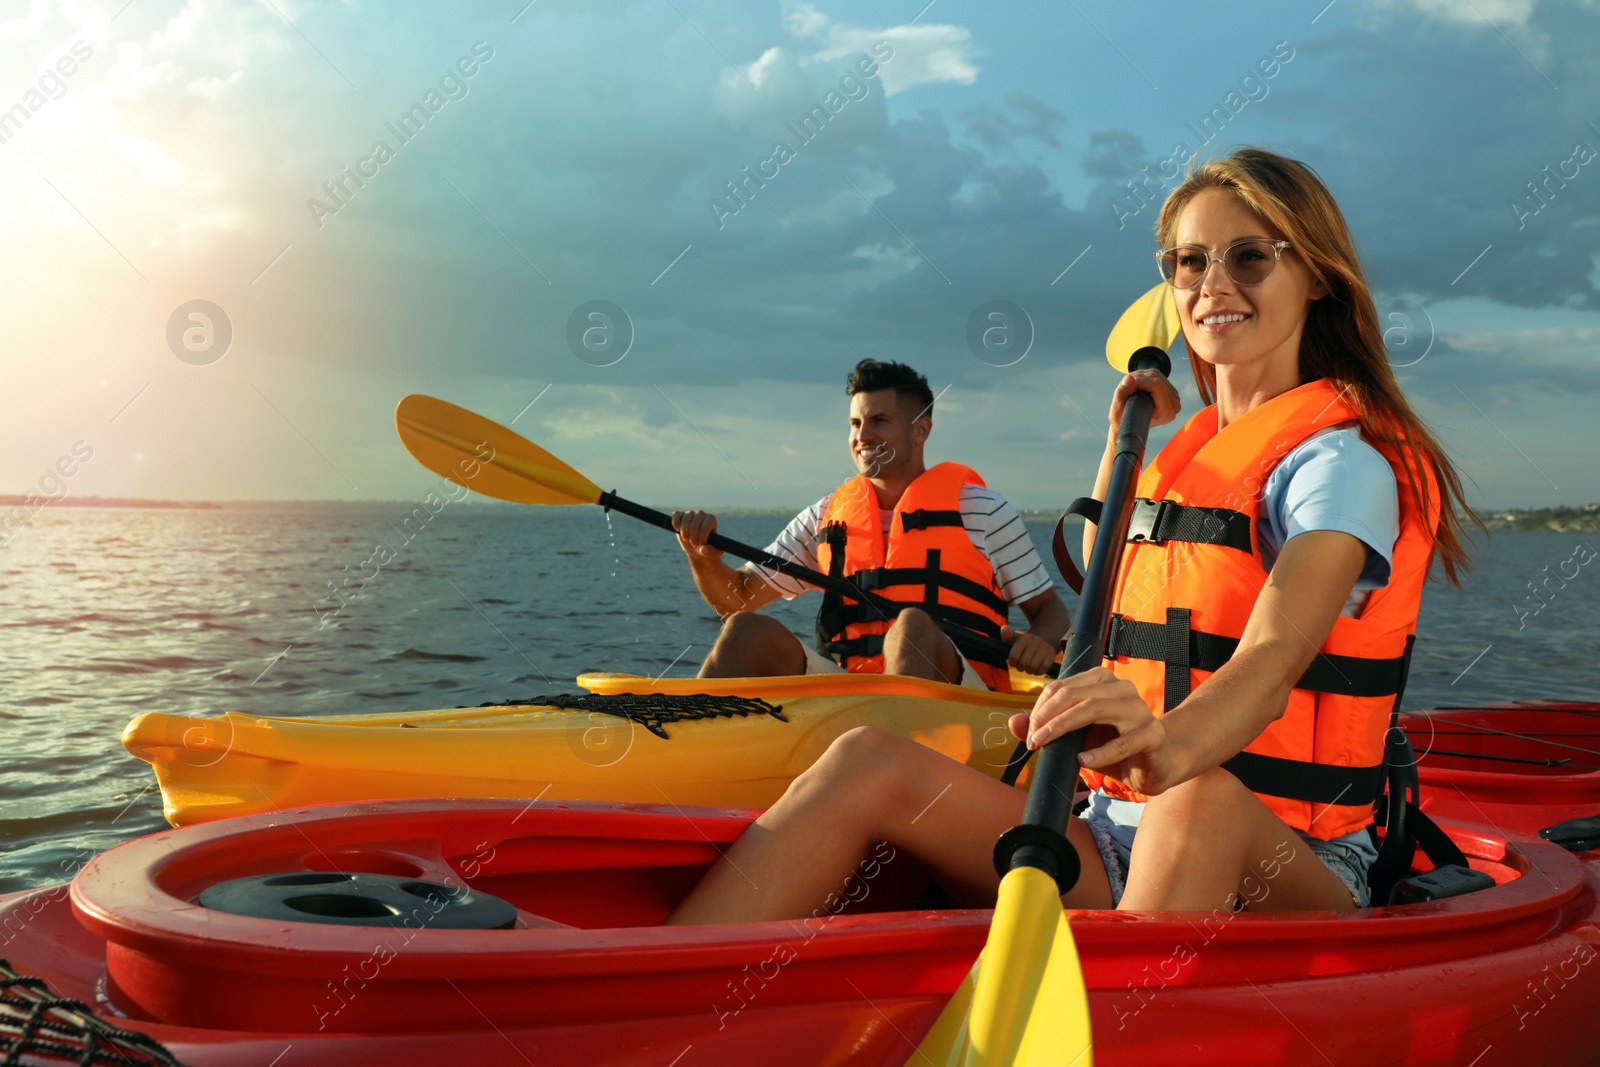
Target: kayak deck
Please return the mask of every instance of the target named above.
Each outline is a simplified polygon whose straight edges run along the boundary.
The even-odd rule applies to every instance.
[[[1531,834],[1553,823],[1600,814],[1600,704],[1564,701],[1522,701],[1477,707],[1443,708],[1403,715],[1401,722],[1416,754],[1423,810]]]
[[[402,1033],[431,1048],[445,1035],[461,1043],[440,1062],[516,1063],[537,1044],[541,1063],[666,1063],[693,1044],[699,1062],[723,1062],[761,1048],[764,1062],[902,1064],[982,947],[991,912],[913,910],[921,881],[891,859],[832,913],[790,922],[663,928],[654,925],[752,818],[752,812],[676,806],[478,800],[363,803],[272,813],[164,832],[117,847],[88,864],[67,895],[58,887],[0,901],[0,923],[18,931],[8,955],[58,989],[166,1042],[187,1064],[261,1063],[292,1043],[302,1064],[364,1058]],[[1491,1043],[1546,1063],[1587,1063],[1586,1030],[1600,983],[1593,960],[1600,865],[1542,842],[1455,822],[1445,826],[1495,887],[1463,897],[1393,908],[1301,913],[1069,913],[1088,985],[1097,1053],[1103,1062],[1251,1062],[1372,1062],[1375,1049],[1413,1063],[1468,1063]],[[242,875],[358,871],[458,884],[507,900],[517,909],[514,929],[460,930],[307,925],[215,912],[195,902],[207,886]],[[1530,1001],[1529,980],[1561,974],[1559,995]]]
[[[550,703],[314,718],[264,717],[232,712],[213,719],[148,712],[130,721],[121,740],[130,753],[152,764],[163,793],[165,813],[174,826],[301,805],[391,797],[537,797],[766,807],[843,732],[868,725],[905,736],[998,778],[1016,741],[1005,727],[1009,715],[1029,709],[1034,698],[883,675],[832,675],[753,679],[655,681],[638,676],[589,674],[579,680],[592,691],[582,696],[537,697]]]

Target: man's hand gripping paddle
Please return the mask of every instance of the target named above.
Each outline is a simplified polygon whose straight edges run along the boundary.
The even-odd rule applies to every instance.
[[[1085,730],[1075,731],[1046,744],[1040,753],[1021,824],[1003,833],[995,847],[995,861],[1002,878],[988,941],[977,962],[909,1063],[950,1067],[1091,1067],[1092,1051],[1087,994],[1079,958],[1059,895],[1073,888],[1080,872],[1077,853],[1064,835],[1076,786]],[[1087,670],[1100,660],[1100,637],[1108,614],[1152,414],[1150,395],[1141,390],[1127,400],[1117,436],[1111,474],[1061,672],[1063,677]],[[1170,286],[1162,282],[1123,313],[1107,341],[1107,358],[1120,373],[1151,367],[1170,374],[1166,351],[1180,329]]]

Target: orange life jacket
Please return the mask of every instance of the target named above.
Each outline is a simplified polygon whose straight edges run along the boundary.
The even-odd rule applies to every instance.
[[[901,605],[919,607],[933,616],[998,640],[1008,609],[989,558],[973,544],[964,527],[958,505],[961,484],[985,485],[973,470],[947,461],[930,468],[911,482],[894,509],[886,546],[876,490],[871,482],[859,474],[835,491],[822,518],[818,548],[819,569]],[[817,648],[853,673],[880,673],[884,670],[883,637],[891,624],[876,607],[826,592],[816,623]],[[1010,692],[1009,671],[1004,657],[974,653],[965,657],[992,691]]]
[[[1255,534],[1264,482],[1285,454],[1319,430],[1360,417],[1333,383],[1320,379],[1289,391],[1253,409],[1218,433],[1215,404],[1194,415],[1142,474],[1106,635],[1105,656],[1116,676],[1132,681],[1157,716],[1173,708],[1232,656],[1267,576]],[[1235,775],[1290,826],[1325,841],[1370,825],[1382,778],[1385,734],[1402,685],[1438,520],[1436,485],[1431,468],[1422,471],[1432,504],[1425,517],[1411,489],[1404,461],[1384,444],[1373,443],[1395,471],[1399,506],[1399,531],[1388,585],[1372,591],[1358,617],[1339,616],[1313,663],[1292,689],[1285,712],[1223,767]],[[1084,770],[1086,784],[1123,799],[1146,800],[1121,782]]]

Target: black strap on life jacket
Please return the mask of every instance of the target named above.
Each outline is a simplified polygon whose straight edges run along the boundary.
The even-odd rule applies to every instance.
[[[1408,786],[1414,807],[1417,790],[1416,758],[1408,757],[1409,743],[1398,726],[1398,716],[1415,635],[1408,635],[1405,649],[1398,660],[1384,761],[1369,767],[1346,767],[1272,757],[1243,751],[1221,764],[1254,792],[1329,806],[1367,804],[1379,799],[1387,782],[1391,796],[1404,800]],[[1459,856],[1459,849],[1449,855],[1445,850],[1455,848],[1435,826],[1432,831],[1444,841],[1434,843],[1449,863]],[[1399,876],[1409,867],[1410,853],[1406,852]],[[1395,746],[1397,741],[1405,746],[1404,752]]]
[[[940,549],[928,549],[924,567],[869,568],[847,575],[843,573],[844,548],[847,537],[845,524],[835,523],[824,527],[823,534],[830,547],[830,576],[839,577],[865,592],[898,586],[922,586],[922,601],[902,601],[893,610],[858,601],[847,601],[837,594],[827,592],[817,615],[816,632],[818,650],[846,667],[850,658],[882,654],[883,634],[872,634],[851,638],[845,636],[846,627],[856,623],[886,621],[908,606],[920,608],[934,618],[998,641],[1001,637],[1001,625],[985,614],[937,602],[941,588],[973,600],[1004,618],[1010,605],[985,585],[940,567]],[[970,646],[955,634],[951,638],[964,659],[1002,668],[1008,662],[1002,653]],[[956,523],[935,522],[931,525],[960,525],[959,512],[923,512],[909,514],[956,515]]]
[[[853,638],[839,636],[823,639],[818,646],[819,650],[846,667],[850,658],[871,656],[883,654],[884,634],[864,634]],[[1000,640],[1000,627],[983,616],[942,605],[906,604],[898,608],[919,608],[933,617],[995,640]],[[1007,661],[1003,656],[986,648],[969,645],[959,633],[949,635],[953,643],[964,658],[974,662],[999,667],[1005,666]],[[881,620],[882,616],[873,611],[869,619]],[[891,617],[899,614],[895,609]]]
[[[940,550],[930,548],[925,566],[918,568],[868,568],[845,576],[846,581],[867,592],[895,586],[924,586],[925,607],[940,588],[959,594],[988,608],[996,614],[1004,616],[1008,608],[1007,602],[986,585],[939,567]]]
[[[842,632],[842,625],[836,625],[835,620],[843,604],[842,597],[835,591],[828,589],[823,591],[823,598],[817,614],[815,626],[815,642],[819,652],[831,656],[828,646],[833,635]],[[819,538],[829,546],[830,554],[828,573],[830,577],[842,579],[847,538],[847,525],[841,522],[834,522],[823,525],[819,530]]]
[[[1248,553],[1253,551],[1250,516],[1227,508],[1184,505],[1171,500],[1136,498],[1132,506],[1127,536],[1127,542],[1160,544],[1169,541],[1184,541],[1232,548]]]
[[[1173,501],[1136,498],[1132,506],[1126,540],[1130,543],[1160,544],[1169,541],[1184,541],[1232,548],[1248,553],[1253,552],[1250,516],[1230,509],[1184,505]],[[1079,515],[1088,522],[1100,525],[1104,502],[1081,496],[1070,503],[1057,523],[1052,543],[1052,552],[1059,572],[1074,592],[1082,594],[1083,575],[1072,559],[1065,540],[1065,520],[1070,515]]]
[[[1344,696],[1371,697],[1389,696],[1399,692],[1403,683],[1405,656],[1384,659],[1319,653],[1293,687]],[[1120,615],[1112,615],[1108,623],[1105,656],[1166,661],[1170,641],[1168,629],[1176,625],[1169,610],[1168,624],[1135,621]],[[1215,672],[1232,657],[1238,647],[1238,639],[1191,629],[1188,633],[1190,668]],[[1182,680],[1183,696],[1187,696],[1187,680]],[[1180,624],[1187,629],[1189,619],[1184,615]]]
[[[1100,521],[1104,502],[1088,497],[1078,497],[1069,504],[1058,521],[1052,541],[1052,551],[1059,573],[1075,593],[1081,594],[1084,578],[1072,558],[1066,544],[1064,528],[1067,517],[1073,515],[1081,516],[1088,522],[1098,525]]]
[[[1189,624],[1190,608],[1167,608],[1167,623],[1164,629],[1165,643],[1162,656],[1166,665],[1163,688],[1163,713],[1171,712],[1190,693],[1190,658],[1191,630]]]
[[[959,510],[943,510],[920,509],[912,511],[899,512],[903,532],[937,527],[964,527],[962,515]]]
[[[1105,658],[1125,657],[1163,662],[1166,666],[1163,687],[1163,714],[1171,711],[1190,694],[1190,669],[1216,671],[1234,655],[1239,640],[1190,628],[1190,609],[1168,608],[1166,623],[1140,622],[1115,614],[1108,622]],[[1342,767],[1241,752],[1222,765],[1256,793],[1329,805],[1342,802],[1345,797],[1375,797],[1384,784],[1383,764],[1366,767]],[[1319,653],[1293,688],[1357,697],[1395,696],[1397,706],[1408,668],[1410,643],[1405,653],[1390,660]],[[1001,780],[1013,784],[1029,758],[1025,746],[1018,746]]]
[[[1241,752],[1220,764],[1254,793],[1331,806],[1338,804],[1359,805],[1382,788],[1385,776],[1383,764],[1361,767],[1351,767],[1265,756],[1248,752]]]
[[[1190,694],[1190,669],[1215,671],[1227,662],[1237,649],[1238,640],[1191,629],[1189,609],[1168,608],[1166,624],[1138,622],[1116,614],[1109,620],[1106,657],[1125,657],[1164,661],[1163,710],[1168,713]],[[1221,764],[1255,793],[1328,805],[1365,802],[1362,798],[1376,797],[1385,783],[1383,763],[1367,767],[1345,767],[1242,752]],[[1389,660],[1320,653],[1296,683],[1294,688],[1357,697],[1397,696],[1403,690],[1410,645],[1404,655]]]

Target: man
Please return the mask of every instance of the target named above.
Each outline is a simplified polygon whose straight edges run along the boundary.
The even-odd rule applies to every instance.
[[[950,462],[926,468],[923,449],[932,427],[933,396],[924,376],[901,363],[864,360],[848,375],[849,447],[859,475],[793,519],[767,551],[775,555],[838,577],[904,606],[887,620],[880,609],[826,592],[819,613],[815,651],[775,619],[755,612],[778,597],[792,598],[813,587],[751,563],[736,571],[706,542],[716,527],[715,516],[700,511],[674,512],[673,522],[699,592],[725,622],[699,677],[737,677],[840,672],[901,674],[1009,692],[1008,662],[1029,673],[1043,674],[1051,664],[1070,620],[1016,512],[971,469]],[[935,616],[1009,644],[1009,655],[962,654],[935,620]],[[1017,605],[1030,623],[1028,632],[1015,632],[1006,624],[1009,606]]]

